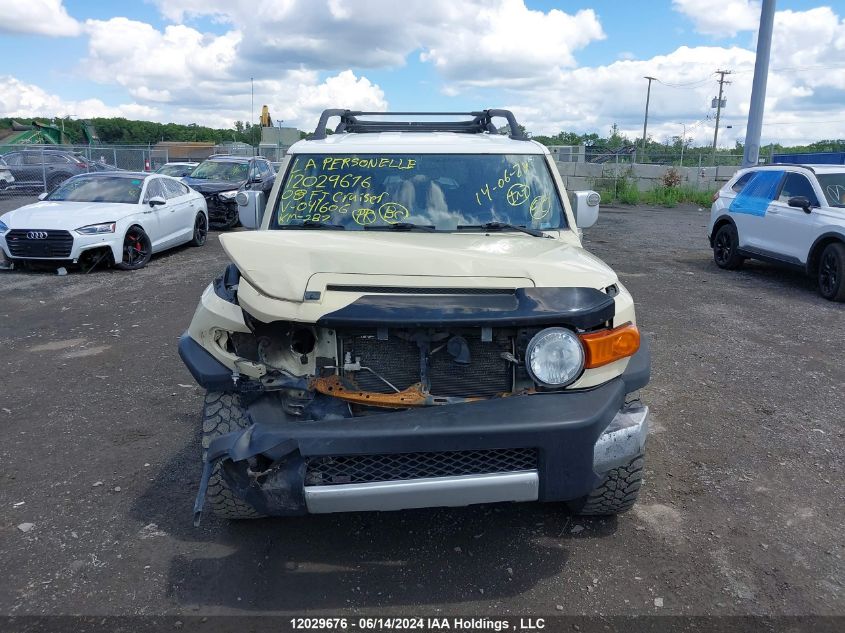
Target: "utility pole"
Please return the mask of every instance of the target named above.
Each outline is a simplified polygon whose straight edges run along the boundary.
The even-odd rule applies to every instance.
[[[754,75],[744,150],[743,167],[754,166],[758,164],[767,82],[776,0],[763,0],[758,38]]]
[[[725,76],[733,72],[729,70],[717,70],[716,74],[720,75],[719,84],[719,94],[717,102],[717,110],[715,126],[711,165],[715,167],[716,161],[717,145],[720,117],[723,100],[723,92],[724,84],[730,84],[731,82],[725,80]]]
[[[650,99],[650,95],[651,83],[657,78],[649,76],[643,77],[648,80],[647,97],[645,111],[644,125],[642,145],[642,149],[643,159],[645,159],[647,138],[647,130],[648,116]]]
[[[250,121],[251,127],[251,132],[250,136],[252,141],[254,142],[254,134],[252,131],[254,128],[255,119],[254,121],[254,79],[255,78],[251,77],[251,123]]]
[[[683,162],[685,145],[686,137],[686,127],[685,123],[682,123],[683,131],[681,139],[681,146],[680,163],[680,167],[683,167]]]

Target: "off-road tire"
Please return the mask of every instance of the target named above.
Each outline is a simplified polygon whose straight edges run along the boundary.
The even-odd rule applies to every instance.
[[[836,242],[826,246],[820,257],[818,274],[819,292],[827,300],[841,302],[845,301],[845,244]]]
[[[212,440],[229,432],[245,429],[250,425],[245,411],[241,406],[239,395],[230,393],[209,391],[205,396],[202,425],[202,451],[203,459]],[[220,463],[218,460],[213,469],[210,478],[205,502],[217,516],[233,520],[260,518],[262,516],[250,505],[242,500],[233,493],[220,473]]]
[[[744,262],[745,258],[738,254],[739,245],[737,229],[731,224],[724,224],[715,234],[713,240],[713,250],[714,260],[718,267],[728,270],[734,270],[740,268]]]
[[[573,508],[577,514],[598,516],[605,515],[615,515],[629,510],[636,502],[642,482],[644,463],[644,455],[640,454],[627,464],[608,471],[598,486],[577,506]]]

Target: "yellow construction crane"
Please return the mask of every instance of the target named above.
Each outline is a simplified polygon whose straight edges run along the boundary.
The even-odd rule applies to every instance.
[[[270,116],[269,109],[267,105],[263,105],[260,117],[260,123],[262,127],[272,127],[273,125],[272,120]]]

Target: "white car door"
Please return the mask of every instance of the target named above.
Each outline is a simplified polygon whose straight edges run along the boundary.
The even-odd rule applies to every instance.
[[[183,218],[185,202],[182,192],[171,185],[176,183],[168,178],[156,178],[167,204],[160,207],[160,219],[163,231],[162,242],[162,247],[166,248],[179,244],[181,235],[184,231],[184,222]]]
[[[800,172],[788,171],[781,185],[778,197],[767,208],[767,225],[765,235],[765,241],[761,246],[773,256],[792,263],[806,264],[806,257],[818,234],[819,215],[812,211],[808,213],[801,208],[791,207],[787,204],[790,198],[801,196],[806,197],[813,208],[818,209],[820,197],[808,176]]]
[[[164,205],[150,206],[149,202],[152,198],[157,197],[167,199],[159,178],[148,178],[145,191],[142,200],[142,211],[141,222],[150,239],[154,251],[157,251],[164,247],[168,230],[165,220],[168,213]]]
[[[777,195],[784,172],[780,170],[761,170],[753,172],[750,178],[735,196],[729,207],[730,216],[734,221],[737,229],[740,248],[755,251],[762,250],[768,241],[766,236],[768,223],[767,211],[771,202]]]
[[[168,183],[169,187],[173,189],[174,195],[174,202],[178,202],[179,206],[177,212],[179,223],[179,230],[180,242],[192,239],[195,225],[196,214],[201,210],[200,198],[192,194],[189,188],[182,183],[171,179]]]

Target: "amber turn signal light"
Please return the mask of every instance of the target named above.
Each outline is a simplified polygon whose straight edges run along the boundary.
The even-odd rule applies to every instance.
[[[636,353],[640,346],[640,334],[638,328],[630,322],[617,328],[579,335],[585,351],[585,368],[597,368],[623,358],[629,357]]]

